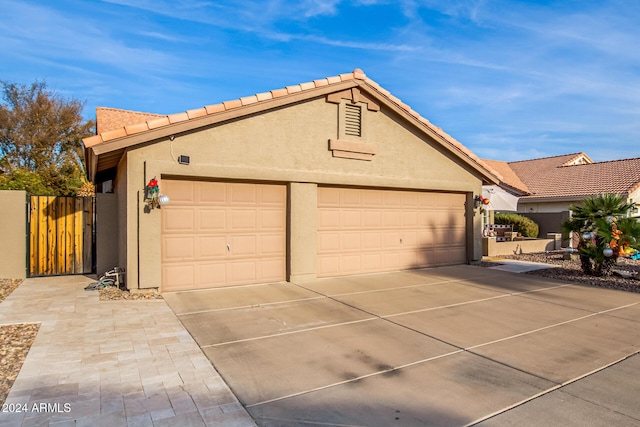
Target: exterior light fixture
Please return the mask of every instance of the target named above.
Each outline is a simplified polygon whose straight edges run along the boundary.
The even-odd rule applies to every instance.
[[[489,199],[482,196],[475,196],[474,201],[474,208],[476,208],[476,209],[484,205],[488,205],[490,202],[490,200]]]
[[[165,206],[169,204],[170,200],[168,196],[163,194],[159,194],[159,188],[157,179],[154,176],[149,182],[145,188],[145,198],[147,205],[149,209],[160,208],[161,206]]]

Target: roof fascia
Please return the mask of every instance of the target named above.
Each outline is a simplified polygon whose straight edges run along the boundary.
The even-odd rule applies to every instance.
[[[357,80],[351,80],[325,86],[272,99],[209,115],[191,119],[132,135],[119,138],[89,147],[97,155],[168,137],[172,135],[191,131],[198,128],[210,126],[223,122],[281,107],[316,97],[323,96],[336,91],[347,89],[357,86]]]
[[[381,101],[381,103],[402,117],[408,120],[424,132],[442,147],[450,152],[460,159],[466,164],[471,167],[483,177],[483,184],[493,184],[498,185],[500,182],[499,178],[472,159],[463,151],[457,147],[450,141],[426,122],[426,119],[422,119],[417,113],[413,114],[405,107],[401,106],[389,96],[379,89],[366,82],[357,82],[358,85],[364,88],[367,92],[375,94],[375,98]]]

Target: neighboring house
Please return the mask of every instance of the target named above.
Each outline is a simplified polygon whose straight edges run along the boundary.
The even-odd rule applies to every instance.
[[[108,207],[116,217],[111,234],[120,267],[126,267],[128,288],[160,287],[161,292],[276,281],[302,281],[325,277],[467,263],[482,259],[481,218],[473,200],[481,194],[483,184],[497,184],[500,177],[475,155],[358,70],[167,116],[153,116],[136,123],[104,125],[104,112],[128,118],[141,113],[106,110],[98,111],[98,135],[83,140],[89,176],[96,183],[113,180],[115,206]],[[170,197],[170,203],[158,209],[145,200],[145,187],[153,177],[159,182],[159,193]]]
[[[529,160],[509,162],[485,160],[487,164],[502,176],[500,187],[519,197],[517,211],[539,223],[542,237],[551,232],[561,232],[560,223],[569,216],[569,207],[582,201],[585,197],[600,194],[611,193],[620,194],[631,202],[640,202],[640,158],[635,158],[601,162],[595,162],[584,152]]]

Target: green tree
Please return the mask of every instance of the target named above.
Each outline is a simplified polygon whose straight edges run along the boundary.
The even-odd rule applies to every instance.
[[[44,82],[35,82],[29,86],[1,81],[2,91],[2,101],[0,105],[0,167],[6,174],[0,175],[0,189],[20,189],[33,193],[45,193],[53,195],[74,195],[86,180],[83,166],[82,139],[93,134],[94,121],[85,121],[81,114],[84,103],[74,99],[65,99],[48,90]]]
[[[578,247],[583,273],[590,275],[609,275],[623,247],[638,248],[640,241],[640,225],[636,219],[628,217],[628,211],[635,206],[627,202],[625,198],[616,194],[603,194],[585,198],[581,204],[571,206],[572,217],[562,223],[563,231],[568,233],[573,232],[577,234],[579,239]]]

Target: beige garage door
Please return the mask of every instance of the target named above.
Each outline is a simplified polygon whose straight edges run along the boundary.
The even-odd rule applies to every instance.
[[[325,277],[465,263],[466,257],[465,195],[459,194],[324,187],[318,187],[318,277]]]
[[[172,203],[162,208],[162,291],[173,291],[285,280],[285,266],[286,186],[246,183],[181,181],[177,180],[162,180],[162,191],[170,197]]]

